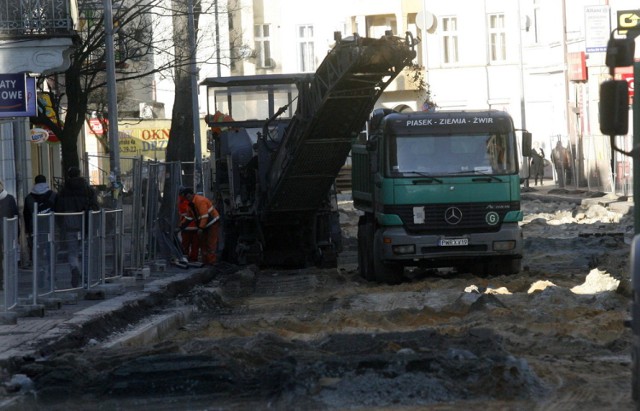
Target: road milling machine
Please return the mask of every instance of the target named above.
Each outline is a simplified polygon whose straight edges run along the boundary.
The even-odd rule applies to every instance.
[[[363,130],[377,100],[385,89],[414,58],[416,42],[409,33],[403,38],[388,34],[378,39],[355,36],[342,39],[336,34],[336,42],[315,73],[261,75],[207,78],[201,84],[207,86],[208,112],[206,119],[209,129],[208,148],[212,153],[213,190],[223,221],[223,259],[240,264],[254,263],[266,266],[302,267],[312,264],[322,267],[335,267],[341,247],[341,235],[334,182],[349,155],[352,144]]]

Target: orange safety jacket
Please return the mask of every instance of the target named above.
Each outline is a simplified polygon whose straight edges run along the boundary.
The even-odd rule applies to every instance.
[[[178,207],[180,218],[179,226],[182,231],[195,231],[199,228],[196,224],[195,216],[193,211],[189,205],[189,202],[186,198],[180,197]]]
[[[204,230],[208,228],[214,224],[219,221],[220,217],[219,213],[215,208],[210,200],[204,196],[195,193],[192,200],[191,205],[195,211],[195,215],[197,220],[197,228]]]

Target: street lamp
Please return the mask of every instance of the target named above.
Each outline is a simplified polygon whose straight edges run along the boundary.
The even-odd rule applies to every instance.
[[[203,190],[203,178],[202,163],[201,140],[199,112],[198,91],[198,73],[196,65],[196,43],[195,24],[193,0],[189,0],[188,7],[188,25],[190,49],[191,53],[190,58],[191,86],[192,98],[192,109],[194,140],[194,148],[195,166],[194,175],[195,191],[201,193]]]
[[[527,130],[526,125],[526,110],[524,78],[524,68],[522,36],[522,32],[523,28],[522,25],[521,2],[522,1],[518,0],[517,8],[518,18],[519,48],[519,78],[520,98],[521,126],[522,130]],[[526,156],[523,163],[526,164],[526,177],[524,180],[524,185],[527,189],[529,187],[530,167],[530,157]]]
[[[120,166],[119,138],[117,116],[117,97],[115,71],[113,20],[113,13],[111,0],[103,0],[104,10],[105,42],[105,54],[108,106],[108,135],[110,151],[109,155],[111,172],[110,177],[112,187],[113,205],[115,209],[119,199],[118,191],[121,185]]]

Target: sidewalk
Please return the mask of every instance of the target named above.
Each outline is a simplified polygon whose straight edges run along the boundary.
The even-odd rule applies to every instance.
[[[181,294],[198,285],[208,283],[220,272],[230,268],[222,263],[213,267],[183,269],[175,267],[167,267],[165,271],[151,272],[147,279],[139,279],[124,277],[120,280],[97,287],[88,292],[82,291],[60,294],[54,303],[49,302],[44,310],[40,307],[28,313],[35,316],[19,316],[15,324],[0,323],[0,370],[16,362],[37,360],[56,350],[81,347],[94,338],[98,340],[147,316],[159,307],[172,301]]]
[[[607,207],[613,211],[625,214],[632,212],[634,204],[634,200],[632,196],[627,197],[609,193],[581,188],[577,189],[574,187],[559,188],[552,179],[545,179],[542,185],[535,186],[532,179],[529,187],[522,187],[521,192],[521,199],[526,200],[555,201],[570,202],[583,205],[598,204]]]

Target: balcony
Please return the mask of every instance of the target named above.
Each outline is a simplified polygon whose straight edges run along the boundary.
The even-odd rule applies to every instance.
[[[74,39],[77,35],[74,24],[78,21],[77,16],[77,0],[1,0],[0,5],[0,73],[17,73],[26,72],[47,74],[66,70],[70,63],[69,57],[73,46]]]
[[[70,6],[76,4],[76,0],[4,0],[0,6],[0,39],[27,37],[64,37],[74,34],[74,20],[73,16],[76,9]]]

